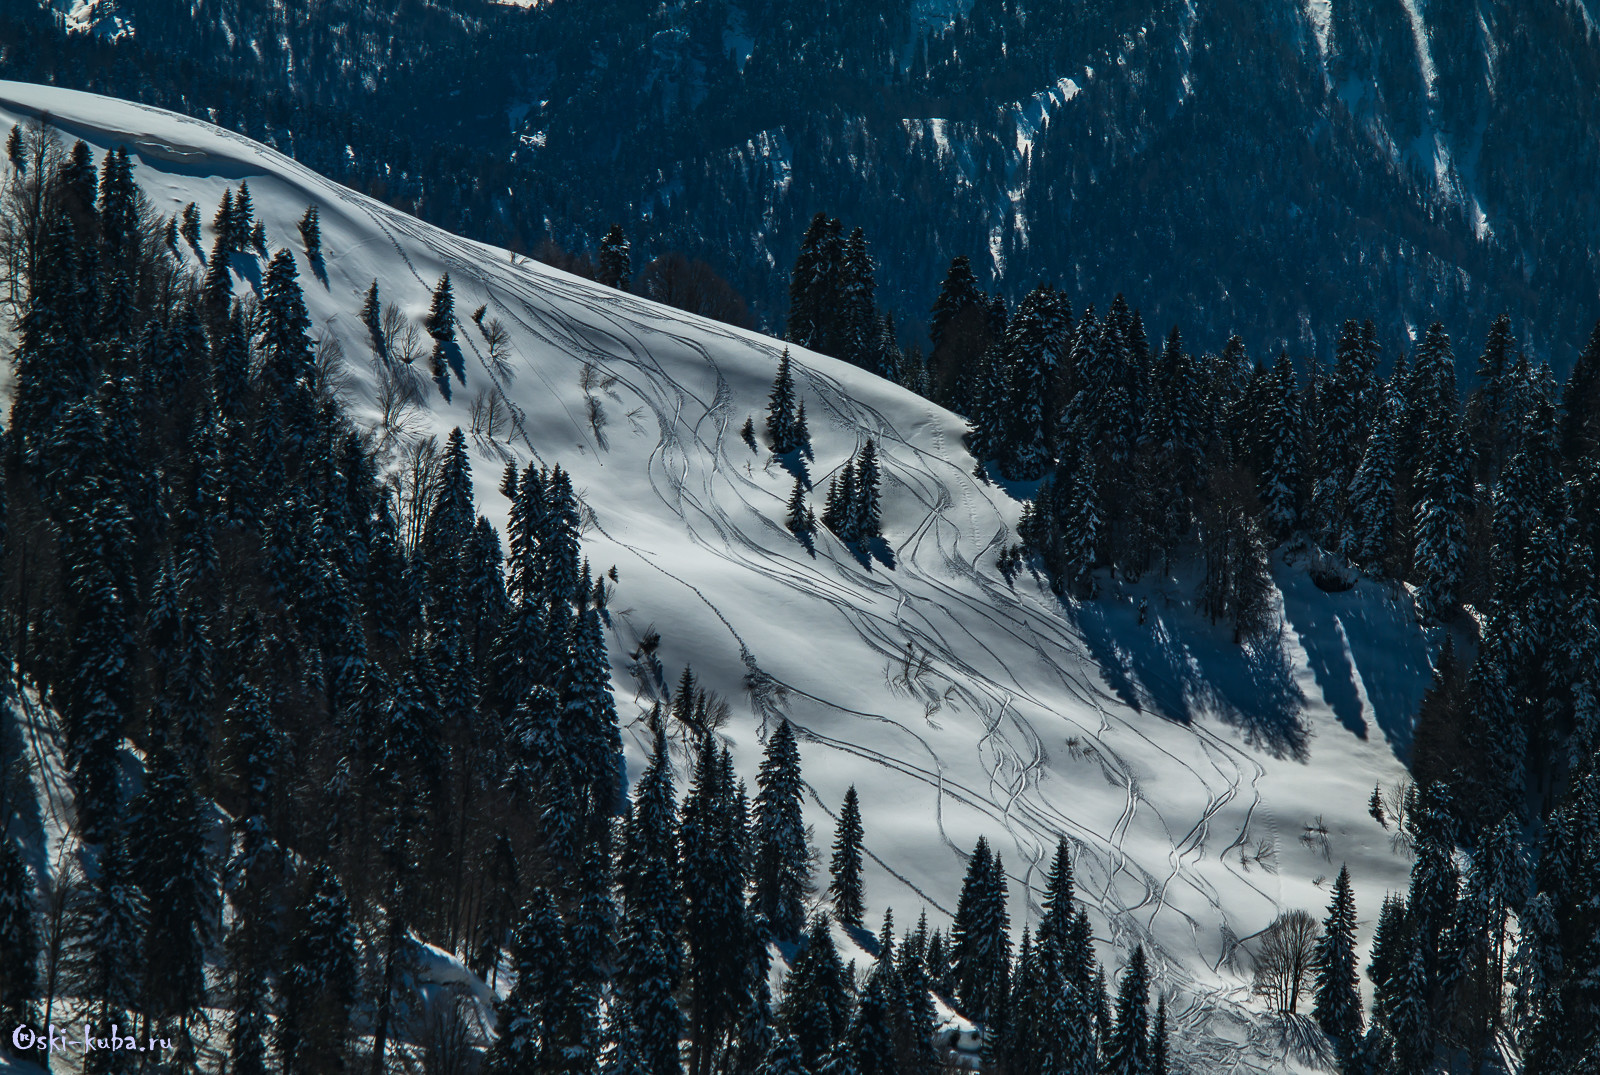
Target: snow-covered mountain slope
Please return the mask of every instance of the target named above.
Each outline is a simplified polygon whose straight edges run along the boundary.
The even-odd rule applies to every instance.
[[[1057,833],[1073,840],[1079,881],[1110,967],[1119,967],[1136,941],[1151,947],[1158,986],[1172,993],[1179,1052],[1197,1070],[1281,1071],[1298,1066],[1248,993],[1248,960],[1235,947],[1289,907],[1322,915],[1340,862],[1351,865],[1366,941],[1383,893],[1403,887],[1409,860],[1365,809],[1374,782],[1399,783],[1411,716],[1427,678],[1428,647],[1404,598],[1365,581],[1348,593],[1325,595],[1293,564],[1277,563],[1285,625],[1274,644],[1242,648],[1188,609],[1192,579],[1113,585],[1097,602],[1065,605],[1033,578],[1007,585],[993,559],[1011,541],[1021,505],[1003,488],[976,478],[959,418],[895,386],[830,358],[795,351],[797,378],[813,432],[815,495],[867,437],[876,438],[883,459],[885,552],[865,563],[823,531],[812,556],[782,525],[792,474],[739,438],[746,417],[760,418],[783,344],[626,295],[443,232],[323,179],[273,151],[195,120],[103,97],[0,82],[0,123],[48,116],[66,137],[131,150],[137,180],[162,214],[196,201],[207,220],[226,187],[247,179],[270,244],[296,250],[315,325],[342,344],[357,417],[376,423],[378,379],[358,310],[369,283],[420,320],[437,277],[448,271],[463,316],[483,303],[511,332],[504,391],[521,415],[510,442],[474,441],[478,502],[503,529],[502,453],[568,467],[587,507],[585,552],[597,570],[618,569],[608,638],[631,772],[638,774],[646,737],[641,715],[659,688],[629,656],[654,627],[669,682],[686,663],[734,705],[725,733],[752,782],[766,731],[780,712],[798,726],[816,841],[825,846],[847,786],[857,785],[866,819],[869,903],[875,916],[891,905],[903,926],[925,906],[936,925],[954,908],[967,853],[981,834],[1004,856],[1016,929],[1031,921]],[[466,379],[447,404],[428,380],[427,431],[470,427],[473,396],[496,385],[482,332],[462,316]],[[320,208],[326,278],[305,262],[295,225],[309,203]],[[259,283],[259,272],[242,272],[238,291]]]

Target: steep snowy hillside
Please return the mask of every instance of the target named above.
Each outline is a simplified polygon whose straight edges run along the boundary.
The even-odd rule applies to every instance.
[[[1293,564],[1278,563],[1284,625],[1274,644],[1240,648],[1187,607],[1193,580],[1150,581],[1081,605],[1065,604],[1028,576],[1009,586],[993,562],[1012,537],[1020,505],[1005,489],[975,477],[960,418],[837,360],[797,351],[796,370],[816,449],[807,474],[819,501],[831,476],[868,437],[877,439],[884,472],[884,546],[865,563],[823,531],[810,554],[782,522],[794,476],[738,436],[746,417],[761,418],[782,344],[641,300],[447,234],[322,179],[278,154],[198,121],[111,99],[17,83],[0,83],[0,123],[28,122],[45,112],[65,136],[132,152],[137,180],[163,215],[196,201],[207,220],[226,188],[247,180],[270,245],[296,250],[315,326],[342,345],[356,414],[379,423],[379,379],[358,309],[370,283],[417,321],[439,276],[448,271],[463,315],[482,306],[509,331],[509,358],[496,370],[481,330],[462,319],[466,374],[447,403],[426,375],[425,433],[472,427],[474,400],[501,388],[517,414],[500,439],[473,437],[477,495],[505,527],[498,481],[505,459],[555,461],[570,470],[587,509],[584,550],[597,571],[618,569],[608,640],[632,775],[643,757],[643,712],[661,687],[631,656],[654,628],[668,683],[686,664],[733,704],[726,734],[743,775],[753,779],[764,735],[780,712],[798,726],[816,843],[826,844],[847,786],[857,785],[865,815],[870,916],[892,906],[903,924],[925,906],[935,921],[953,911],[966,855],[981,834],[1004,856],[1015,929],[1034,920],[1047,857],[1059,832],[1074,841],[1080,887],[1111,968],[1140,940],[1152,949],[1158,986],[1171,994],[1180,1057],[1194,1070],[1280,1071],[1297,1066],[1248,991],[1248,960],[1236,947],[1289,907],[1322,914],[1341,861],[1354,873],[1365,943],[1384,892],[1404,887],[1408,860],[1365,809],[1373,785],[1401,782],[1411,714],[1427,678],[1429,643],[1415,626],[1407,597],[1364,582],[1345,594],[1324,594]],[[307,265],[294,227],[309,204],[319,206],[325,266]],[[259,284],[258,262],[237,258],[239,292]]]

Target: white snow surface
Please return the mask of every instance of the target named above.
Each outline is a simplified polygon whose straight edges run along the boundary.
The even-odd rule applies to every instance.
[[[815,842],[826,848],[846,787],[857,786],[865,818],[870,913],[892,906],[902,930],[926,907],[935,927],[948,923],[973,841],[985,835],[1005,861],[1014,929],[1036,922],[1044,874],[1058,834],[1072,840],[1079,894],[1090,909],[1103,959],[1114,974],[1141,941],[1174,1016],[1178,1071],[1309,1071],[1299,1040],[1249,996],[1249,939],[1286,908],[1324,914],[1333,875],[1347,862],[1355,878],[1364,944],[1385,892],[1404,888],[1409,861],[1365,810],[1373,783],[1395,784],[1431,652],[1405,597],[1365,580],[1347,594],[1322,594],[1295,564],[1275,561],[1285,622],[1278,644],[1243,648],[1188,609],[1192,577],[1108,585],[1101,600],[1067,605],[1026,575],[1009,587],[993,559],[1012,540],[1021,505],[1004,487],[975,478],[960,417],[840,361],[796,349],[794,366],[816,446],[809,470],[819,508],[829,478],[870,435],[882,452],[884,527],[892,562],[862,562],[824,532],[812,557],[782,525],[792,477],[781,464],[748,450],[736,432],[749,415],[760,423],[782,343],[635,298],[446,233],[326,180],[272,150],[194,119],[90,94],[0,81],[0,120],[8,125],[48,111],[59,130],[103,150],[126,143],[138,182],[162,214],[197,201],[207,222],[226,187],[247,179],[271,244],[295,249],[315,325],[343,343],[358,421],[374,422],[375,369],[357,310],[369,282],[418,319],[440,274],[452,276],[469,370],[448,404],[430,386],[429,431],[468,428],[472,396],[492,383],[481,334],[465,315],[482,303],[511,330],[515,358],[504,390],[523,414],[522,435],[499,451],[568,468],[587,507],[583,550],[598,572],[618,567],[608,639],[631,776],[641,771],[647,740],[642,715],[656,691],[629,659],[648,627],[658,629],[669,683],[686,662],[735,709],[724,733],[752,786],[764,739],[781,713],[798,727]],[[480,507],[504,530],[501,465],[491,446],[475,443],[474,475]],[[294,226],[309,203],[320,206],[327,283],[307,266]],[[579,381],[585,362],[601,375],[593,392],[609,420],[597,437]]]

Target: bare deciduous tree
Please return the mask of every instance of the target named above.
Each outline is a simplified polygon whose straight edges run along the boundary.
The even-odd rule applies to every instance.
[[[491,374],[502,386],[510,382],[511,376],[509,361],[511,355],[510,334],[498,318],[491,318],[482,328],[487,347],[485,363]]]
[[[636,288],[651,299],[692,313],[739,327],[752,327],[747,303],[734,287],[706,263],[698,259],[690,259],[675,251],[652,260],[640,275]]]
[[[426,352],[423,342],[424,336],[417,324],[407,317],[397,305],[390,303],[384,307],[381,324],[381,332],[385,354],[405,365],[411,365]]]
[[[1316,922],[1308,912],[1296,909],[1279,916],[1259,937],[1255,959],[1253,992],[1266,998],[1277,1011],[1294,1014],[1302,992],[1306,990],[1311,980],[1318,929]]]
[[[471,403],[471,424],[470,431],[478,444],[504,458],[507,454],[502,442],[509,441],[516,429],[516,414],[508,399],[498,385],[491,385],[479,389]]]
[[[416,439],[403,447],[399,464],[389,479],[403,546],[408,554],[417,548],[432,507],[442,463],[440,448],[436,436]]]

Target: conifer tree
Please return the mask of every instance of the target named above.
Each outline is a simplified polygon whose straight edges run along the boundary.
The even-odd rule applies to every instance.
[[[1431,425],[1424,440],[1429,447],[1417,483],[1419,492],[1415,514],[1416,545],[1414,557],[1418,579],[1417,603],[1424,622],[1435,622],[1449,612],[1459,601],[1467,553],[1466,514],[1472,498],[1464,431],[1453,413],[1442,413]]]
[[[599,253],[597,281],[603,285],[624,291],[628,290],[631,277],[631,250],[629,242],[620,224],[612,224],[602,240]]]
[[[243,253],[247,243],[251,241],[256,223],[253,204],[247,182],[242,181],[233,202],[233,212],[230,225],[230,234],[234,253]]]
[[[880,498],[881,473],[875,441],[869,436],[858,457],[855,469],[855,529],[859,540],[868,540],[881,535],[881,519]]]
[[[868,251],[863,229],[856,226],[843,244],[839,269],[839,308],[837,312],[839,344],[839,357],[862,368],[881,375],[885,374],[880,322],[874,301],[874,263]]]
[[[803,540],[813,532],[815,520],[812,512],[807,508],[805,500],[805,488],[801,479],[797,476],[789,499],[786,506],[786,526],[790,531]]]
[[[1332,1041],[1341,1063],[1347,1067],[1356,1061],[1363,1028],[1362,1004],[1356,967],[1355,948],[1356,910],[1348,867],[1341,866],[1316,952],[1313,1015]]]
[[[1600,446],[1600,321],[1597,322],[1585,347],[1577,359],[1564,389],[1561,402],[1561,444],[1564,457],[1571,462],[1594,458]]]
[[[322,260],[322,246],[318,207],[313,204],[308,206],[298,225],[307,258],[315,266]]]
[[[1158,998],[1157,1013],[1151,1029],[1150,1054],[1150,1075],[1169,1075],[1170,1068],[1169,1051],[1169,1036],[1166,998],[1164,994]]]
[[[367,330],[374,353],[381,359],[387,360],[387,356],[382,329],[382,304],[380,299],[378,282],[375,277],[365,294],[360,314],[361,322]]]
[[[854,459],[846,462],[836,477],[831,481],[821,522],[843,542],[854,543],[859,537],[856,527],[859,501]]]
[[[344,1069],[351,1010],[356,999],[357,959],[355,935],[345,894],[333,872],[323,863],[312,869],[305,899],[299,910],[299,925],[290,949],[290,958],[283,985],[284,1007],[277,1029],[277,1049],[283,1060],[286,1075]]]
[[[844,968],[833,944],[827,918],[820,915],[814,918],[785,983],[785,994],[780,1007],[781,1023],[795,1038],[805,1065],[809,1070],[818,1070],[833,1047],[844,1035],[848,1026],[850,997]]]
[[[839,813],[830,866],[831,882],[829,892],[838,919],[843,925],[860,927],[864,911],[864,900],[861,874],[863,828],[857,792],[853,784],[847,791]]]
[[[192,248],[198,251],[201,238],[201,220],[198,208],[194,202],[188,202],[181,213],[181,221],[179,225],[179,233]]]
[[[1104,529],[1097,467],[1088,448],[1080,448],[1074,466],[1058,465],[1052,496],[1058,542],[1059,575],[1072,593],[1080,598],[1092,597],[1095,591],[1093,569],[1099,561]]]
[[[33,884],[14,840],[0,834],[0,1017],[14,1024],[31,1020],[30,1006],[35,997],[39,948]]]
[[[309,387],[313,376],[312,346],[308,333],[310,325],[293,257],[285,250],[280,250],[268,267],[263,286],[263,295],[257,321],[262,358],[262,377],[264,389],[281,397],[291,399]]]
[[[108,834],[103,842],[91,899],[90,928],[83,941],[87,948],[82,988],[93,1001],[96,1019],[102,1026],[115,1021],[124,1026],[131,1025],[128,1014],[137,1010],[139,1001],[142,929],[146,907],[133,878],[126,833],[118,831]]]
[[[791,276],[789,291],[790,306],[785,327],[785,338],[796,344],[813,349],[822,349],[828,333],[830,319],[835,315],[836,307],[830,303],[830,284],[837,287],[836,266],[830,250],[830,225],[837,230],[837,222],[831,222],[825,213],[819,212],[814,215],[802,239]]]
[[[952,929],[952,961],[955,972],[957,996],[966,1014],[977,1022],[987,1022],[1002,1012],[1010,972],[1009,918],[1005,906],[1005,880],[1000,860],[991,854],[986,840],[980,837],[972,855],[959,900]]]
[[[567,956],[554,900],[546,888],[533,891],[524,910],[513,942],[512,957],[516,972],[515,981],[507,996],[496,1005],[498,1036],[485,1062],[488,1075],[521,1075],[525,1072],[557,1070],[559,1059],[554,1054],[558,1023],[565,1005]]]
[[[774,938],[781,940],[797,940],[804,925],[803,899],[810,883],[809,851],[801,808],[803,793],[799,757],[792,725],[784,719],[769,742],[758,778],[753,831],[755,858],[753,865],[754,906],[763,915]]]
[[[144,790],[134,804],[131,836],[138,853],[132,868],[148,911],[143,939],[142,1012],[163,1022],[182,1020],[181,1036],[187,1040],[187,1019],[205,1003],[204,966],[217,904],[216,878],[207,847],[208,823],[200,800],[174,751],[160,747],[152,757]]]
[[[1038,939],[1041,947],[1048,943],[1058,943],[1064,948],[1071,929],[1073,913],[1073,870],[1067,837],[1058,837],[1058,842],[1046,880],[1043,916],[1040,921]]]
[[[231,187],[225,189],[212,223],[216,245],[213,249],[213,259],[219,249],[225,254],[233,253],[238,247],[239,242],[235,237],[236,216],[234,193]]]
[[[930,314],[929,329],[933,348],[937,351],[944,343],[946,333],[952,323],[965,310],[985,300],[972,272],[970,260],[966,255],[957,255],[952,260],[939,294]]]
[[[785,349],[780,357],[773,389],[770,394],[766,425],[767,441],[773,452],[782,455],[792,450],[799,445],[795,430],[795,416],[796,394],[790,367],[789,351]]]
[[[1103,1069],[1106,1075],[1150,1075],[1151,1065],[1148,1006],[1149,1000],[1149,980],[1146,959],[1142,945],[1137,945],[1119,986],[1114,1024],[1109,1041],[1104,1048]]]
[[[1301,485],[1303,472],[1300,443],[1301,435],[1294,368],[1285,350],[1273,368],[1267,388],[1268,396],[1262,431],[1266,444],[1262,457],[1261,494],[1267,528],[1274,537],[1281,540],[1299,525],[1301,517]]]
[[[1391,543],[1395,528],[1396,439],[1400,420],[1400,402],[1394,394],[1387,392],[1348,492],[1344,545],[1345,554],[1368,569],[1383,572],[1392,554]]]

